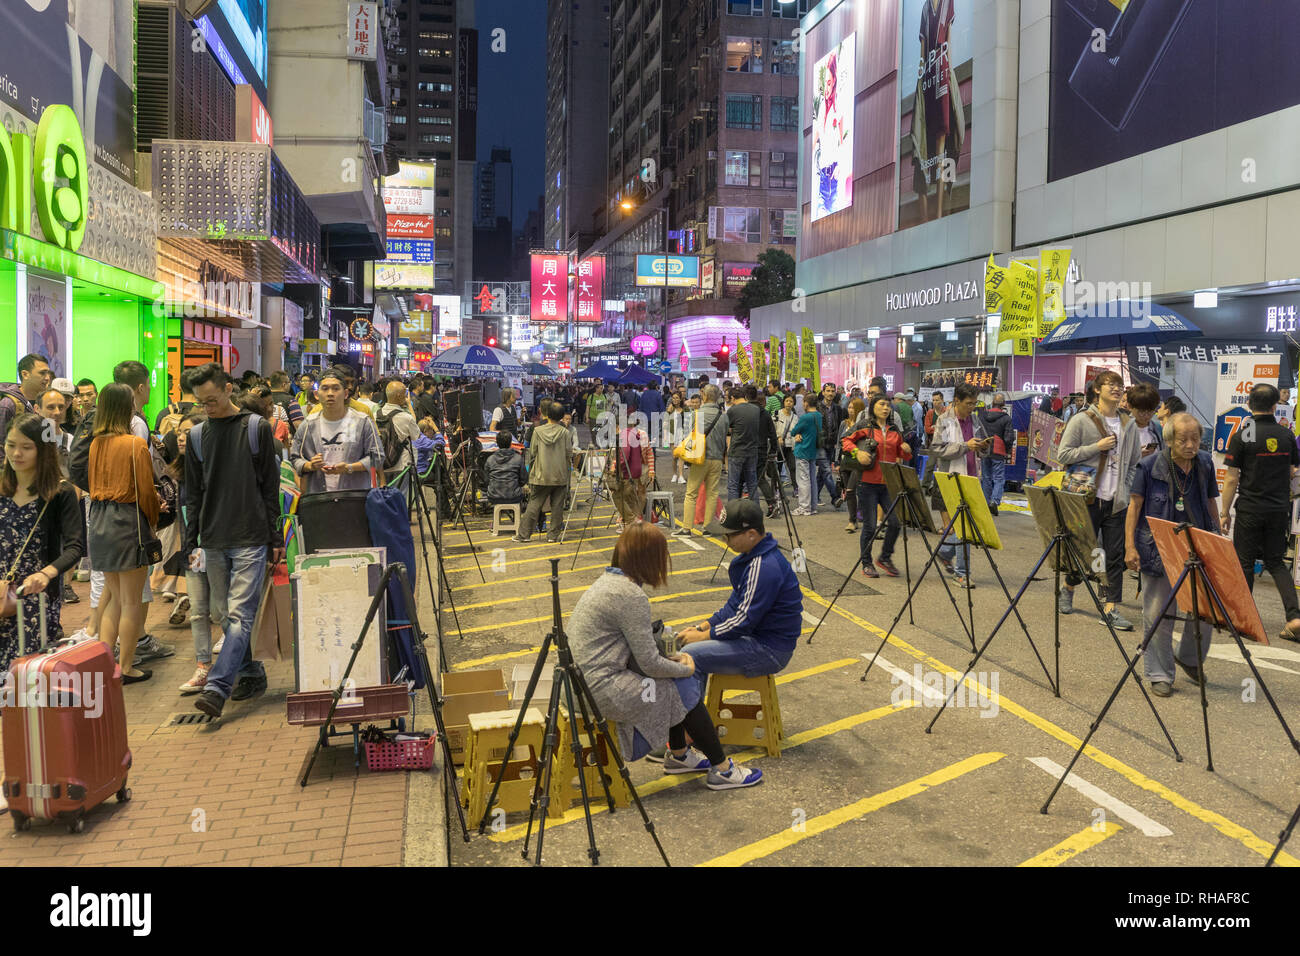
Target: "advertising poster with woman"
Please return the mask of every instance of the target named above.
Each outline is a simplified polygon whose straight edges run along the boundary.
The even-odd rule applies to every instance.
[[[27,283],[28,309],[28,339],[26,353],[32,353],[46,356],[54,378],[66,377],[65,347],[67,340],[67,313],[65,284],[61,281],[45,280],[29,273]]]
[[[973,70],[971,8],[970,0],[901,0],[900,135],[899,230],[970,208],[970,131]]]
[[[852,205],[853,165],[853,115],[855,34],[850,34],[815,64],[813,75],[814,92],[812,110],[813,115],[812,178],[810,193],[812,199],[811,220],[814,221]]]

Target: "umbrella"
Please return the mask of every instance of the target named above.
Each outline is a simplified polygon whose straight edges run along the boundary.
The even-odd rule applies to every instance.
[[[616,382],[622,373],[619,369],[604,362],[595,362],[579,372],[573,378],[578,379],[599,379],[606,382]]]
[[[1060,323],[1038,346],[1043,351],[1105,352],[1118,350],[1128,345],[1148,345],[1203,336],[1202,332],[1187,319],[1168,307],[1147,301],[1116,300],[1080,310]]]
[[[524,366],[525,375],[526,374],[536,377],[540,376],[545,377],[557,377],[556,371],[545,365],[540,363],[530,363]]]
[[[462,345],[440,352],[424,369],[433,374],[474,377],[501,377],[506,374],[524,375],[524,367],[508,353],[499,349],[481,345]]]
[[[660,380],[658,376],[653,374],[638,366],[632,365],[617,379],[618,383],[623,384],[640,385],[659,384]]]

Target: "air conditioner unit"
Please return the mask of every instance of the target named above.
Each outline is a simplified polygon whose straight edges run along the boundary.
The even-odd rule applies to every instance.
[[[770,155],[773,162],[785,162],[785,156],[784,152],[774,152]]]
[[[710,160],[717,160],[717,150],[707,150],[707,158]]]

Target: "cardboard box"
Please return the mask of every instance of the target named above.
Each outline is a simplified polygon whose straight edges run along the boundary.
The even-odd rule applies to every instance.
[[[534,665],[531,663],[515,664],[511,677],[510,700],[516,706],[521,705]],[[531,703],[544,713],[548,706],[553,684],[553,668],[547,668],[539,678],[538,683],[534,691]]]
[[[453,754],[453,762],[458,765],[464,763],[464,752],[467,742],[468,720],[471,714],[500,710],[508,706],[507,685],[504,671],[498,668],[475,671],[451,672],[442,674],[443,716],[448,742]]]

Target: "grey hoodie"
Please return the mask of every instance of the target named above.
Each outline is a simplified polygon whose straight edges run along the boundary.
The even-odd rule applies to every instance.
[[[572,435],[569,429],[560,422],[549,422],[533,430],[527,452],[528,482],[531,487],[552,487],[569,485],[572,457],[574,448]]]
[[[1091,415],[1078,411],[1066,424],[1057,452],[1057,457],[1068,472],[1071,465],[1080,464],[1096,467],[1100,464],[1101,449],[1097,446],[1103,436]],[[1132,415],[1120,413],[1123,440],[1109,452],[1111,456],[1118,455],[1118,482],[1112,501],[1112,514],[1127,509],[1140,455],[1138,429]],[[1105,422],[1100,410],[1094,404],[1083,411],[1093,411]]]

